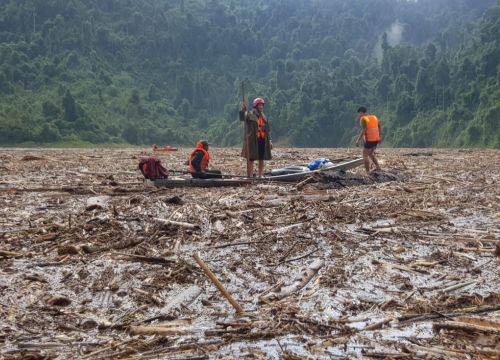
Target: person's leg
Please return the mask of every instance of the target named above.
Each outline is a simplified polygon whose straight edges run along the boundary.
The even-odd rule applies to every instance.
[[[262,138],[258,139],[258,153],[259,157],[258,158],[258,175],[260,178],[263,174],[264,168],[264,159],[265,155],[266,143],[265,139],[260,139]]]
[[[259,160],[258,165],[258,171],[259,177],[262,177],[263,176],[264,168],[264,160]]]
[[[376,147],[373,147],[375,148],[371,149],[369,157],[373,162],[375,164],[376,170],[381,170],[381,168],[375,154]]]
[[[252,177],[253,175],[253,169],[254,161],[252,160],[247,160],[247,177]]]
[[[366,172],[369,173],[370,169],[370,164],[369,159],[370,153],[370,149],[364,148],[363,149],[363,159]]]

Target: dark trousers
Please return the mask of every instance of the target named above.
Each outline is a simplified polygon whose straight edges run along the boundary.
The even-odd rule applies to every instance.
[[[203,172],[199,172],[191,173],[192,177],[198,179],[205,179],[218,178],[222,178],[222,175],[220,170],[208,170],[210,171]]]

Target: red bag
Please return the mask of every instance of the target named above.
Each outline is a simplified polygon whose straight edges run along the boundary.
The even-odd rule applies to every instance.
[[[139,169],[145,178],[151,180],[160,179],[164,179],[168,178],[168,170],[161,165],[161,161],[157,158],[153,157],[149,157],[145,158],[142,158],[139,163]]]

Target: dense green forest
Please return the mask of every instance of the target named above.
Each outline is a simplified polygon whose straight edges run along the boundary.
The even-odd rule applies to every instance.
[[[237,113],[242,100],[241,83],[245,83],[245,96],[250,101],[257,96],[264,97],[275,143],[298,146],[347,146],[358,132],[356,108],[364,104],[381,119],[387,146],[410,147],[500,146],[500,2],[495,0],[60,0],[0,0],[0,145],[57,144],[153,144],[192,145],[196,139],[203,137],[220,146],[241,144],[242,130]]]

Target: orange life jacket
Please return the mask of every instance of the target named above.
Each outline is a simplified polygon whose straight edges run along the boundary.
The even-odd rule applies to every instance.
[[[257,121],[258,128],[257,131],[257,138],[260,139],[265,139],[265,131],[264,126],[265,122],[263,117],[264,116],[260,115]]]
[[[365,141],[370,142],[380,141],[381,140],[379,128],[379,122],[376,116],[372,115],[367,115],[360,117],[360,126],[362,127],[363,120],[365,123]]]
[[[210,156],[208,152],[203,148],[203,144],[199,143],[198,142],[195,149],[191,154],[189,160],[189,171],[194,173],[198,171],[192,166],[192,161],[198,151],[202,151],[204,155],[200,164],[202,171],[206,170],[208,167]]]

